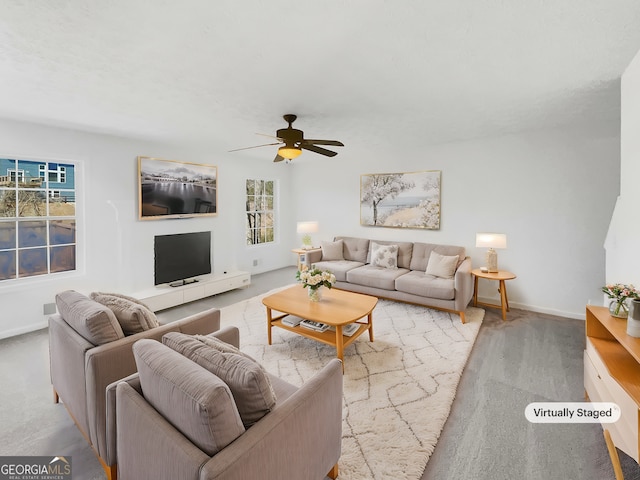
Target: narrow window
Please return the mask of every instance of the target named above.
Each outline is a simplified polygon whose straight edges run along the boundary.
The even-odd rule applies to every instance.
[[[246,236],[248,245],[254,245],[273,242],[275,241],[275,217],[274,200],[275,182],[272,180],[266,180],[248,179],[246,182]]]

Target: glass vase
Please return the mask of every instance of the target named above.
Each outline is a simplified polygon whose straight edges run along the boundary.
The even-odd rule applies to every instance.
[[[618,318],[628,318],[628,306],[625,300],[612,300],[609,305],[609,312],[611,316]]]
[[[321,288],[314,288],[308,287],[308,296],[310,301],[313,302],[319,302],[321,298]]]

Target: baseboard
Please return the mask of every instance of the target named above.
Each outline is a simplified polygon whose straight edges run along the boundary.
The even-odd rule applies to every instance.
[[[44,321],[14,329],[4,331],[0,331],[0,339],[8,338],[28,333],[46,328],[47,328],[48,324],[47,320],[42,320]]]
[[[577,312],[571,312],[549,308],[509,301],[509,307],[533,312],[581,320],[585,321],[585,311]],[[486,297],[477,297],[480,302],[498,305],[500,304],[500,298]]]

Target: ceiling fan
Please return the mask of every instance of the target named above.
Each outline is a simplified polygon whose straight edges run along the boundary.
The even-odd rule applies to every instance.
[[[278,142],[230,150],[229,152],[256,148],[275,145],[281,145],[273,162],[277,162],[294,159],[300,155],[303,149],[330,157],[337,155],[337,152],[331,151],[317,145],[344,146],[342,142],[334,140],[305,139],[303,131],[293,128],[292,124],[298,117],[293,114],[287,114],[282,117],[288,123],[288,127],[277,130],[275,137],[268,135],[259,134],[277,139]]]

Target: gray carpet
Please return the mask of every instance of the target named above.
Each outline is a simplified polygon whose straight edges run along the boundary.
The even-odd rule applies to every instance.
[[[516,310],[509,313],[507,322],[502,322],[498,310],[488,309],[481,330],[462,378],[449,417],[422,479],[441,480],[562,479],[613,480],[614,476],[600,427],[596,424],[567,425],[531,424],[524,418],[524,409],[528,403],[536,401],[582,401],[584,397],[582,365],[582,353],[584,346],[584,322]],[[0,385],[4,406],[0,411],[0,455],[63,455],[72,457],[75,480],[105,479],[101,467],[62,405],[53,404],[48,369],[48,337],[46,329],[0,341]],[[160,316],[163,322],[174,320],[211,306],[222,307],[290,283],[295,276],[294,267],[254,276],[250,287],[216,296],[163,312]],[[640,480],[640,468],[632,459],[620,453],[626,480]]]

